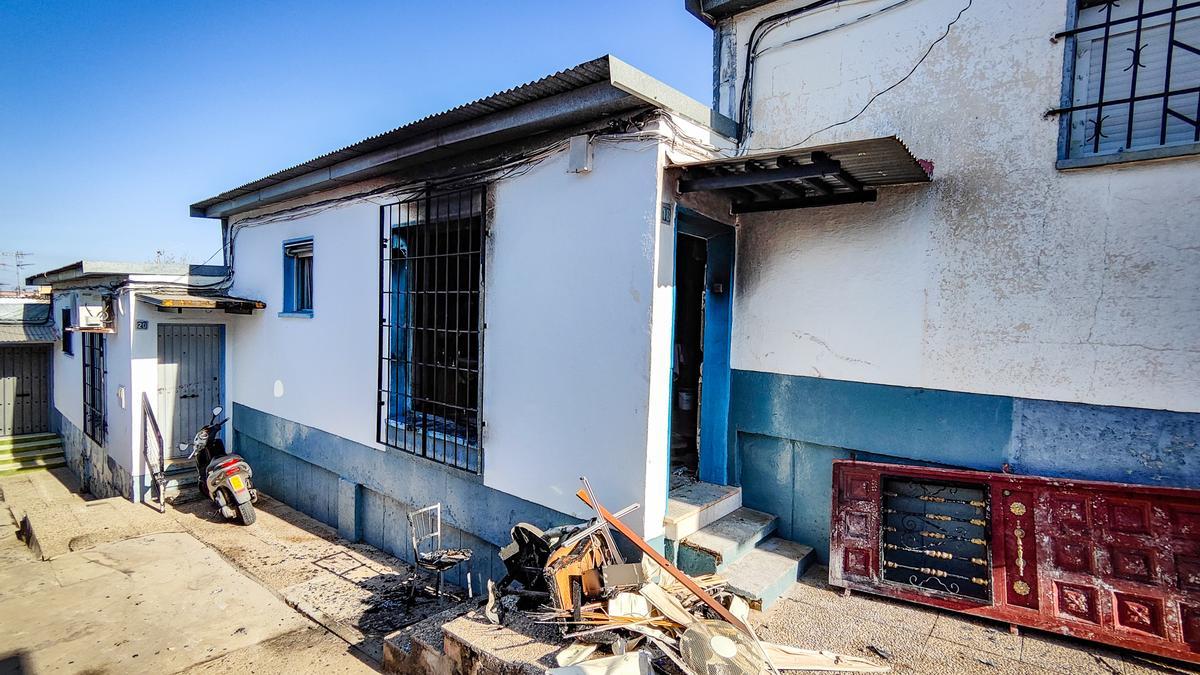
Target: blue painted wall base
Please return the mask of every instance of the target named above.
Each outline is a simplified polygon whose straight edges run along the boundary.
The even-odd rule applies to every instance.
[[[407,511],[437,503],[442,503],[443,546],[473,549],[474,592],[482,592],[484,578],[501,579],[505,572],[497,556],[499,548],[511,541],[510,528],[519,521],[545,528],[579,521],[575,518],[488,487],[476,475],[445,467],[394,449],[383,451],[236,403],[234,407],[234,449],[252,465],[256,485],[270,495],[332,527],[347,539],[363,541],[406,561],[413,559],[406,517]],[[465,566],[460,566],[446,578],[460,585],[465,584]]]
[[[735,470],[744,505],[779,516],[779,535],[811,546],[827,561],[833,460],[854,457],[866,461],[947,466],[999,472],[1006,463],[1018,474],[1192,488],[1200,488],[1200,414],[1077,404],[850,382],[737,370],[733,371],[731,424],[736,434]]]

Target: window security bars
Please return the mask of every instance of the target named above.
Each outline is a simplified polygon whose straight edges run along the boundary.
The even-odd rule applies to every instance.
[[[967,599],[986,601],[991,600],[991,560],[988,529],[990,521],[986,487],[979,485],[959,485],[929,482],[900,478],[884,478],[882,493],[882,531],[880,557],[883,580]]]
[[[1200,3],[1177,0],[1078,0],[1075,26],[1058,36],[1068,38],[1069,79],[1065,84],[1064,106],[1052,112],[1066,115],[1064,157],[1074,158],[1200,142]]]
[[[86,332],[82,333],[83,365],[83,421],[85,434],[99,445],[103,446],[106,438],[105,374],[105,360],[106,338],[104,334]]]
[[[379,443],[477,474],[482,471],[480,374],[482,353],[481,323],[486,187],[481,185],[449,193],[424,195],[381,208],[379,413],[377,437]]]

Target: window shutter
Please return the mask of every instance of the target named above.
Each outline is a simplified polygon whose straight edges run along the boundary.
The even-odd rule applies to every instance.
[[[311,239],[303,241],[286,244],[284,248],[286,255],[296,257],[313,256],[313,243]]]

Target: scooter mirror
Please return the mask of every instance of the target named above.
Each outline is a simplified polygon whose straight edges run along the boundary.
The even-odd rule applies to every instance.
[[[182,451],[187,449],[188,447],[188,443],[184,443],[180,442],[178,448]]]
[[[212,413],[214,417],[218,416],[222,413],[223,409],[222,407],[218,406],[213,408]]]

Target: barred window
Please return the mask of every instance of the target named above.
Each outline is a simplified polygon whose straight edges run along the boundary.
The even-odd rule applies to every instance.
[[[379,423],[377,440],[386,445],[475,473],[481,472],[480,421],[481,399],[480,378],[482,350],[481,330],[485,186],[476,186],[455,192],[422,196],[381,208]]]
[[[106,335],[100,333],[84,332],[82,336],[83,392],[83,430],[87,436],[102,447],[106,441],[105,366]]]
[[[1070,159],[1200,142],[1200,2],[1184,2],[1180,0],[1077,0],[1074,26],[1060,35],[1068,37],[1069,80],[1065,84],[1064,107],[1056,111],[1065,115],[1063,156]]]

